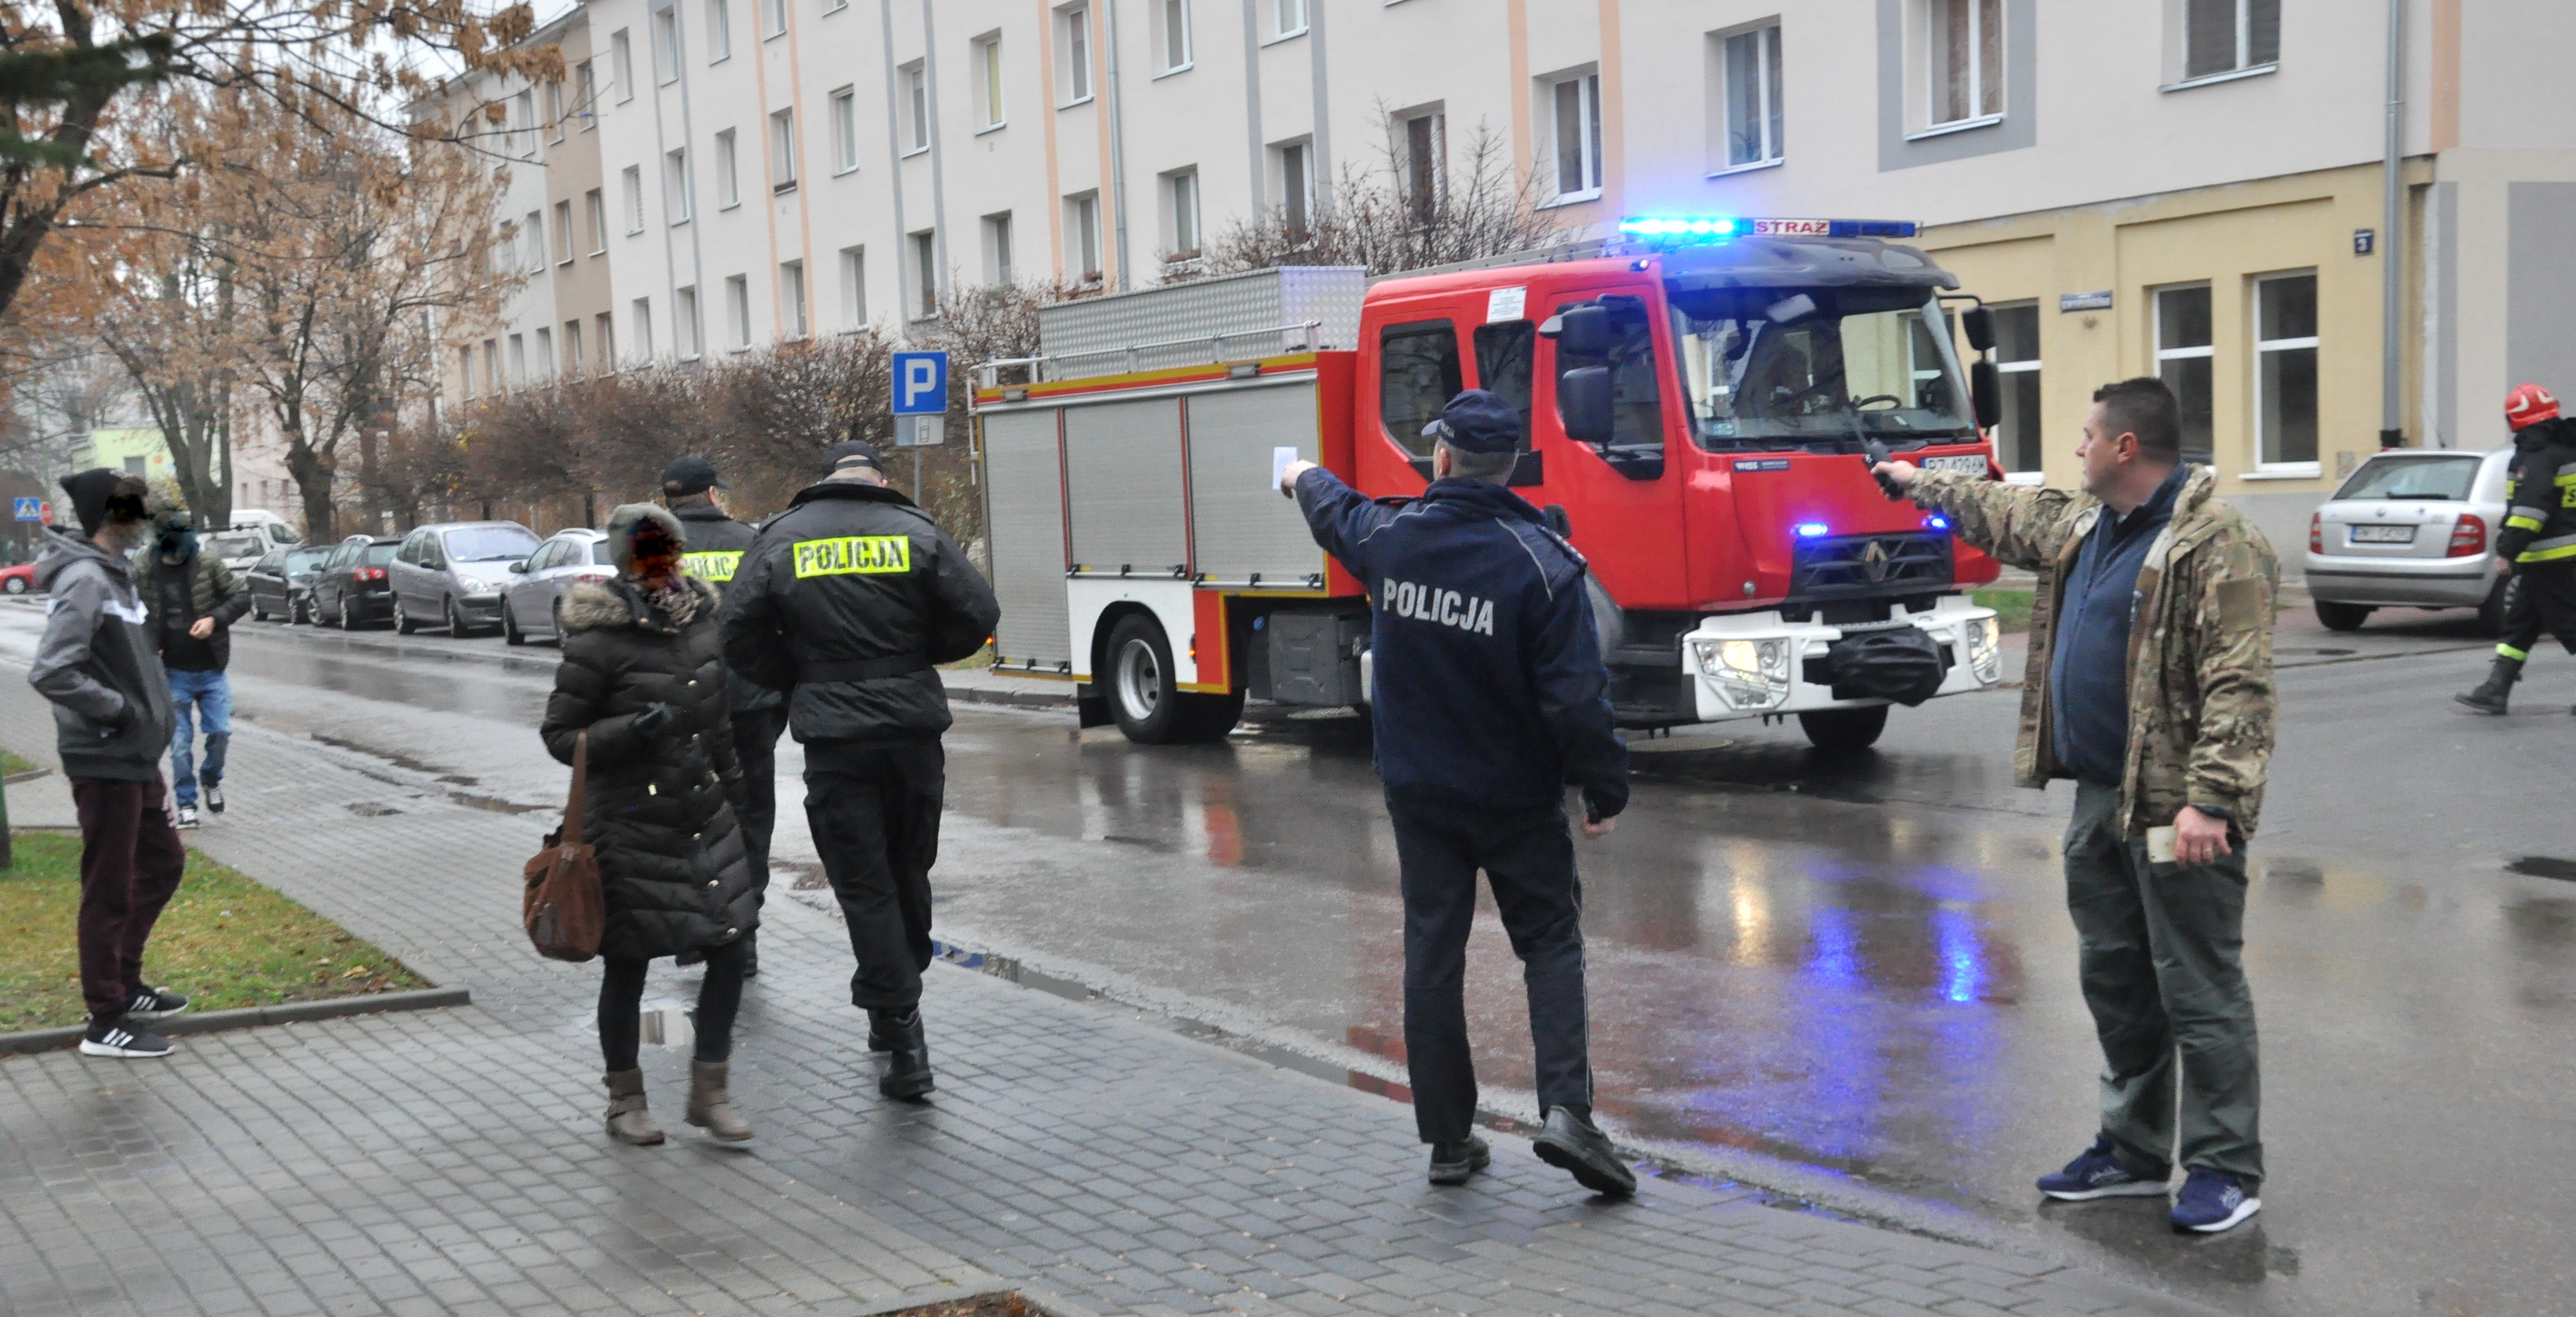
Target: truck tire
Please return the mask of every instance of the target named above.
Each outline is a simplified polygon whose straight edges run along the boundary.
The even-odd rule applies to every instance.
[[[1129,614],[1113,626],[1106,649],[1106,692],[1112,716],[1127,739],[1140,744],[1178,744],[1222,739],[1239,719],[1243,695],[1207,696],[1179,692],[1171,649],[1160,624],[1148,614]]]
[[[1803,731],[1817,749],[1828,754],[1853,753],[1870,748],[1882,734],[1888,718],[1888,705],[1879,705],[1864,708],[1820,710],[1800,713],[1798,717]]]
[[[2316,600],[2314,604],[2314,611],[2320,623],[2331,631],[2352,632],[2360,629],[2374,609],[2369,606]]]

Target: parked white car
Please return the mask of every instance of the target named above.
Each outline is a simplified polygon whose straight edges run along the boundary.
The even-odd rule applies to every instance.
[[[583,580],[606,580],[616,575],[603,531],[574,527],[557,533],[521,562],[510,567],[512,583],[507,588],[500,613],[504,639],[511,645],[524,644],[530,637],[561,639],[560,606],[573,586]]]
[[[2373,455],[2313,514],[2305,563],[2307,583],[2319,621],[2332,630],[2355,631],[2379,607],[2476,608],[2488,633],[2502,631],[2505,578],[2496,573],[2492,545],[2506,511],[2505,489],[2512,448],[2488,452],[2393,450]]]

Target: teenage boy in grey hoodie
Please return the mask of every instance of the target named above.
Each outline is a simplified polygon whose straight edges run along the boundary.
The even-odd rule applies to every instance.
[[[185,854],[164,804],[167,793],[159,762],[171,743],[174,716],[167,677],[146,627],[147,614],[125,555],[147,538],[146,486],[137,478],[99,467],[61,479],[80,522],[81,536],[48,526],[36,576],[49,593],[47,626],[28,677],[31,685],[54,704],[60,754],[84,838],[77,936],[82,985],[91,1020],[79,1048],[87,1056],[156,1057],[168,1054],[169,1044],[142,1026],[188,1007],[187,997],[142,984],[142,958],[151,929],[181,880]]]

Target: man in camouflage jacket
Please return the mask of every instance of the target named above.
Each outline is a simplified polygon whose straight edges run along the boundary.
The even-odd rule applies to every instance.
[[[2179,410],[2166,386],[2149,378],[2100,390],[2080,447],[2086,492],[2009,486],[1959,472],[1921,472],[1901,461],[1876,468],[1922,505],[1948,515],[1960,538],[2037,575],[2016,765],[2018,783],[2036,789],[2059,777],[2079,783],[2065,851],[2070,907],[2079,931],[2082,984],[2107,1061],[2101,1080],[2102,1129],[2092,1149],[2038,1187],[2056,1199],[2163,1195],[2176,1149],[2176,1082],[2181,1083],[2179,1160],[2190,1176],[2172,1217],[2177,1228],[2227,1230],[2260,1210],[2259,1090],[2253,1009],[2241,962],[2246,842],[2255,831],[2275,732],[2272,629],[2279,568],[2270,546],[2241,513],[2215,498],[2212,471],[2180,463]]]

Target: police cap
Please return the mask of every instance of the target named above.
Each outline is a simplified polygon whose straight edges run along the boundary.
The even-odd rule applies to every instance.
[[[662,490],[668,496],[682,496],[702,493],[711,488],[730,488],[729,484],[721,480],[709,459],[696,455],[684,455],[667,465],[662,475]]]
[[[882,461],[875,446],[865,441],[847,440],[833,444],[827,451],[823,474],[829,476],[845,466],[858,465],[882,469]]]
[[[1462,451],[1481,454],[1504,454],[1519,450],[1523,425],[1518,410],[1499,394],[1483,389],[1468,389],[1457,394],[1422,432],[1422,436],[1445,442]]]

